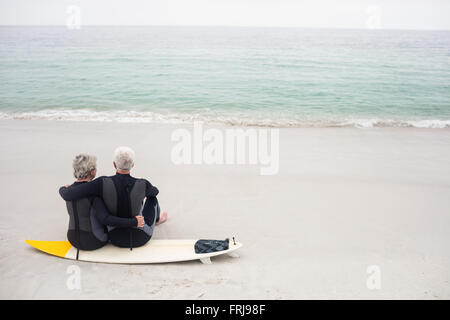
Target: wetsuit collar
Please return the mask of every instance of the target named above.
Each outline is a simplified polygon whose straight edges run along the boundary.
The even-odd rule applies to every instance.
[[[77,185],[86,183],[89,181],[76,181],[72,184],[75,185]]]

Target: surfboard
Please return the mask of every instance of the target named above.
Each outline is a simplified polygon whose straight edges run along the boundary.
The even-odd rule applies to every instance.
[[[152,239],[146,245],[132,249],[126,248],[120,248],[109,244],[96,250],[90,251],[79,250],[78,257],[79,261],[103,263],[128,264],[142,264],[163,263],[198,260],[206,264],[211,264],[211,257],[226,254],[232,257],[239,257],[239,255],[234,251],[243,246],[241,242],[229,241],[228,248],[215,245],[216,242],[224,242],[216,240],[204,240],[200,239],[194,240],[166,240]],[[27,244],[41,251],[51,255],[67,259],[77,260],[77,249],[71,245],[69,241],[52,241],[24,240]]]

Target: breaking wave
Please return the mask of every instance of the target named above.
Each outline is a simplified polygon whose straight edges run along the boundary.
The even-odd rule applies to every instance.
[[[107,111],[99,111],[87,109],[74,110],[64,109],[52,110],[49,109],[31,112],[0,112],[0,119],[5,120],[37,120],[70,121],[107,122],[134,123],[164,123],[175,124],[192,123],[196,121],[200,121],[205,123],[235,126],[247,126],[270,127],[288,128],[317,127],[345,127],[368,128],[398,127],[429,128],[437,129],[450,128],[450,120],[428,119],[401,120],[381,119],[308,119],[285,118],[281,117],[275,118],[255,118],[248,114],[239,113],[222,115],[207,113],[163,113],[144,111],[127,111],[123,110]]]

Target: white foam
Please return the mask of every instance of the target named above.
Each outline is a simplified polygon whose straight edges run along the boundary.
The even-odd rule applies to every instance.
[[[427,119],[417,120],[364,119],[347,119],[343,120],[311,119],[277,118],[263,118],[257,119],[253,118],[248,114],[233,114],[227,115],[210,112],[196,113],[162,113],[147,111],[140,112],[136,111],[114,110],[116,111],[99,111],[87,109],[74,110],[70,109],[48,109],[32,112],[0,112],[0,119],[21,120],[37,120],[70,121],[109,122],[134,123],[169,123],[173,124],[192,123],[195,121],[202,121],[206,123],[236,126],[285,127],[351,127],[362,128],[385,127],[407,127],[440,129],[445,128],[450,128],[450,120]]]
[[[441,129],[446,128],[450,128],[450,120],[427,119],[425,120],[403,120],[381,119],[353,119],[342,122],[342,126],[352,126],[361,128],[384,127],[405,127],[426,128]]]
[[[411,126],[419,128],[449,128],[450,126],[450,120],[419,120],[415,121],[406,121],[407,124]]]

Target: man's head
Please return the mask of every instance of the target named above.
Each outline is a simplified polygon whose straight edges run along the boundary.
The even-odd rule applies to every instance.
[[[78,180],[91,180],[95,178],[96,172],[96,157],[91,155],[85,154],[78,154],[73,161],[74,177]]]
[[[113,164],[117,171],[128,172],[134,167],[134,162],[135,154],[133,150],[131,148],[127,147],[118,147],[114,152],[114,157]]]

